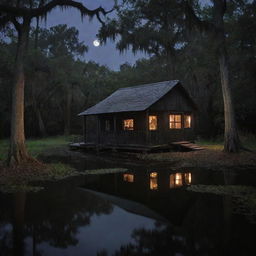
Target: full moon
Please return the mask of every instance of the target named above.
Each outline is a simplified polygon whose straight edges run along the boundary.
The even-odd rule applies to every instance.
[[[93,45],[96,47],[100,46],[100,44],[99,39],[98,41],[97,39],[93,41]]]

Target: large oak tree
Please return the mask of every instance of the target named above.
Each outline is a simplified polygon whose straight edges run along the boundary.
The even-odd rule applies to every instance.
[[[49,13],[56,8],[59,7],[63,9],[68,8],[72,8],[77,9],[80,13],[82,18],[87,17],[91,18],[95,16],[102,22],[101,15],[106,15],[108,12],[101,7],[91,10],[87,8],[84,4],[77,1],[69,0],[0,0],[0,26],[3,28],[13,23],[18,35],[18,42],[15,63],[14,79],[12,93],[12,103],[11,126],[11,131],[10,146],[8,160],[9,165],[15,165],[32,160],[27,151],[25,143],[24,122],[24,88],[25,84],[24,61],[26,54],[29,35],[31,24],[33,19],[46,18]]]
[[[229,71],[229,58],[226,43],[226,36],[225,29],[224,16],[227,12],[227,8],[228,0],[211,0],[212,4],[211,12],[212,20],[201,19],[199,15],[197,15],[193,5],[195,1],[191,0],[183,0],[184,7],[184,11],[186,16],[187,22],[196,28],[207,33],[213,37],[216,41],[216,50],[219,63],[222,93],[224,105],[225,133],[224,131],[224,152],[238,152],[241,148],[235,116],[235,113],[232,95],[232,88]],[[238,5],[234,7],[236,7],[244,1],[237,0],[239,1],[229,1],[233,3],[231,4]]]

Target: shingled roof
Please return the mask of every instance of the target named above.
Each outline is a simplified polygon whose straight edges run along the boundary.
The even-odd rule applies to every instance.
[[[177,80],[169,80],[171,81],[166,81],[155,83],[129,87],[119,89],[103,100],[95,105],[80,113],[79,116],[84,115],[89,115],[109,113],[123,112],[138,111],[144,111],[161,98],[176,86],[180,82]]]

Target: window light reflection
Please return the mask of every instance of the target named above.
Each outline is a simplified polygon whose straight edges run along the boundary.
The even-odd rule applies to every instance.
[[[185,183],[188,185],[190,185],[192,180],[192,177],[191,173],[185,173]]]
[[[123,180],[127,182],[132,182],[130,183],[134,182],[134,175],[133,174],[129,174],[125,173],[124,175],[123,173]]]
[[[170,188],[175,188],[180,187],[184,185],[190,185],[192,180],[192,174],[190,173],[174,173],[176,174],[171,174],[170,177]]]

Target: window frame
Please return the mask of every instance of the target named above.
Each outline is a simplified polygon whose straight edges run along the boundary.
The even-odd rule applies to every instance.
[[[183,129],[183,114],[181,113],[169,113],[169,129],[172,130],[178,130]],[[180,116],[180,122],[175,121],[175,116]],[[173,115],[174,117],[174,121],[171,121],[171,116]],[[180,124],[180,128],[178,128],[177,129],[176,124]],[[171,123],[173,123],[175,127],[171,127]]]
[[[191,129],[192,127],[192,114],[190,113],[185,113],[183,116],[183,128],[186,129]],[[190,118],[190,126],[188,127],[185,126],[186,118],[186,116],[189,116]]]
[[[122,125],[123,131],[134,131],[135,129],[135,119],[133,118],[127,118],[122,120]],[[126,125],[125,127],[125,121],[129,121],[127,120],[132,120],[132,129],[125,129]]]
[[[149,116],[148,114],[148,130],[150,131],[154,131],[158,130],[158,116],[154,114],[150,114]],[[156,128],[154,129],[150,129],[150,117],[156,117]]]

